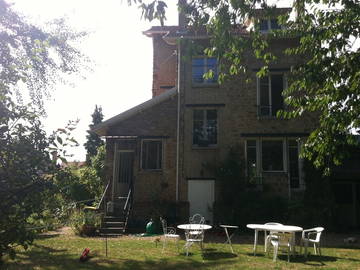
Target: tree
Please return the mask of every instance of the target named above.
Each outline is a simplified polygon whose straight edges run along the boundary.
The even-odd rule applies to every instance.
[[[47,29],[35,26],[27,22],[25,18],[14,12],[4,0],[0,0],[0,24],[1,28],[0,39],[0,183],[0,261],[4,254],[15,255],[14,248],[18,244],[26,248],[32,241],[35,231],[33,227],[32,218],[38,214],[40,216],[43,211],[53,200],[54,192],[57,188],[53,181],[53,177],[60,168],[50,158],[50,152],[55,151],[59,153],[63,152],[62,148],[75,142],[70,133],[74,128],[71,123],[64,129],[60,129],[51,136],[47,136],[42,127],[41,120],[44,114],[43,103],[44,97],[50,94],[50,90],[58,80],[65,80],[64,74],[81,72],[83,65],[82,54],[71,44],[86,33],[75,33],[66,26],[63,20],[58,20],[53,24],[49,24]],[[28,93],[31,102],[25,105],[20,99]]]
[[[359,43],[360,27],[360,6],[357,0],[296,0],[290,5],[296,16],[283,15],[278,16],[278,20],[284,27],[280,30],[274,31],[264,38],[257,27],[250,30],[247,36],[234,34],[239,27],[245,24],[249,17],[254,17],[258,8],[263,8],[265,16],[274,15],[274,7],[265,0],[245,0],[241,1],[227,0],[193,0],[181,1],[180,8],[184,13],[187,19],[188,27],[206,27],[210,38],[210,46],[204,52],[210,56],[216,56],[228,64],[221,67],[223,73],[219,77],[220,82],[225,79],[248,71],[247,58],[250,50],[253,57],[262,60],[263,66],[258,73],[259,77],[267,75],[270,64],[277,60],[276,56],[269,50],[271,39],[278,37],[296,37],[300,40],[297,46],[288,48],[283,52],[287,55],[295,56],[303,60],[291,70],[289,86],[284,95],[285,101],[288,105],[289,111],[284,111],[278,114],[279,117],[291,118],[298,117],[309,112],[319,114],[319,127],[312,131],[305,144],[302,151],[303,156],[313,161],[314,165],[328,173],[331,166],[340,164],[346,156],[344,145],[359,145],[353,134],[360,134],[360,75],[359,71],[360,57]],[[145,9],[143,16],[149,20],[161,16],[165,17],[166,1],[150,0],[145,5],[141,0],[141,7]]]
[[[87,131],[88,135],[86,136],[87,140],[87,141],[84,145],[87,152],[86,160],[89,165],[90,162],[90,158],[96,156],[99,147],[104,144],[103,140],[101,139],[99,135],[92,131],[91,130],[94,126],[102,122],[102,121],[104,117],[102,111],[102,107],[100,106],[95,105],[95,109],[92,115],[92,123],[93,124],[89,125],[90,130]]]

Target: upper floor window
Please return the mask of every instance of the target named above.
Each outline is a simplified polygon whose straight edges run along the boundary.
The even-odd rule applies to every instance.
[[[259,22],[259,30],[262,32],[267,32],[271,30],[276,30],[281,29],[281,27],[278,23],[278,20],[273,18],[274,19],[261,19]]]
[[[162,168],[162,147],[162,141],[160,140],[143,140],[142,142],[141,157],[141,168],[145,170],[161,170]]]
[[[208,58],[206,57],[197,57],[192,59],[192,82],[195,84],[216,84],[218,79],[218,68],[217,59],[213,57]],[[211,78],[206,79],[203,75],[210,71],[213,75]]]
[[[285,87],[285,79],[283,74],[271,74],[268,76],[263,77],[258,79],[258,116],[268,116],[275,117],[278,110],[283,109],[284,105],[282,93]]]
[[[208,110],[193,110],[193,145],[202,146],[209,146],[217,144],[217,110],[212,109]]]

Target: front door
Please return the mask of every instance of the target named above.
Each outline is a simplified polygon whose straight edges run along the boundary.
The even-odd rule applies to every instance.
[[[190,206],[189,212],[191,217],[192,216],[197,213],[205,217],[206,223],[212,224],[213,220],[213,212],[212,212],[214,200],[214,180],[188,180],[188,198]]]
[[[115,180],[114,187],[115,185],[114,194],[114,198],[122,197],[126,197],[132,184],[133,178],[133,171],[134,153],[133,151],[125,150],[123,151],[121,150],[117,152],[116,161],[117,165],[116,167],[114,180]]]

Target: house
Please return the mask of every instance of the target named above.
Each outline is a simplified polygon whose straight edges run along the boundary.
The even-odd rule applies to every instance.
[[[236,147],[245,163],[247,179],[257,188],[261,189],[266,185],[266,192],[289,198],[302,193],[305,188],[302,161],[299,157],[299,147],[315,126],[317,122],[316,115],[306,115],[300,118],[288,120],[276,118],[276,112],[284,107],[281,93],[287,87],[287,72],[302,59],[283,55],[284,49],[299,42],[296,38],[286,38],[271,40],[270,45],[272,51],[278,56],[278,60],[271,66],[269,76],[258,79],[256,73],[263,64],[255,58],[247,59],[250,68],[246,75],[233,78],[220,85],[217,83],[218,67],[217,59],[194,54],[188,55],[189,43],[207,45],[208,37],[205,33],[193,33],[182,24],[178,26],[155,26],[143,33],[153,40],[153,83],[152,90],[153,98],[131,109],[113,117],[94,127],[96,133],[106,138],[106,145],[108,170],[107,175],[108,186],[104,201],[114,203],[116,213],[116,206],[124,207],[120,201],[131,197],[132,202],[131,219],[144,221],[162,211],[170,215],[175,213],[178,220],[186,221],[190,214],[201,213],[210,224],[214,218],[211,209],[212,205],[219,197],[219,185],[213,173],[207,169],[207,164],[215,164],[224,160],[231,148]],[[259,24],[264,33],[279,26],[272,19],[262,19]],[[210,69],[215,75],[207,80],[203,76]],[[238,34],[246,36],[248,31],[243,26]]]

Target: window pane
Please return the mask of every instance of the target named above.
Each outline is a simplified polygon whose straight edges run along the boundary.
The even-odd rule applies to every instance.
[[[289,166],[290,180],[290,184],[291,188],[298,188],[300,187],[299,176],[299,172],[298,153],[298,149],[297,142],[294,140],[290,140],[289,143]]]
[[[217,63],[217,59],[215,58],[207,58],[207,63],[206,72],[212,70],[213,74],[213,76],[212,78],[207,80],[208,83],[216,83],[218,78]]]
[[[143,141],[142,148],[142,168],[151,170],[160,169],[162,168],[162,142],[160,141]]]
[[[217,62],[217,58],[193,58],[192,61],[192,78],[194,83],[216,83],[218,78]],[[212,71],[214,76],[210,79],[204,79],[204,74],[210,70]]]
[[[283,75],[281,74],[277,75],[271,75],[271,86],[272,106],[272,115],[275,116],[278,110],[283,109],[283,99],[282,95],[283,89]]]
[[[260,31],[267,31],[268,29],[268,20],[262,19],[259,24]]]
[[[271,29],[275,29],[273,30],[277,29],[281,29],[280,25],[278,24],[278,20],[276,19],[271,19],[270,23],[271,25]]]
[[[192,74],[193,82],[197,83],[201,83],[204,81],[203,76],[205,68],[204,69],[205,61],[204,63],[204,58],[193,58],[192,61]]]
[[[263,142],[262,140],[262,166],[264,171],[283,171],[283,141],[270,140],[268,141],[264,140]]]
[[[266,76],[259,79],[260,83],[260,106],[259,111],[260,115],[269,115],[270,113],[269,94],[269,77]]]
[[[205,146],[209,145],[217,144],[217,110],[194,110],[193,117],[193,145]]]
[[[257,166],[256,161],[256,141],[254,140],[248,140],[247,143],[247,171],[248,177],[255,177],[256,175],[256,170]]]

